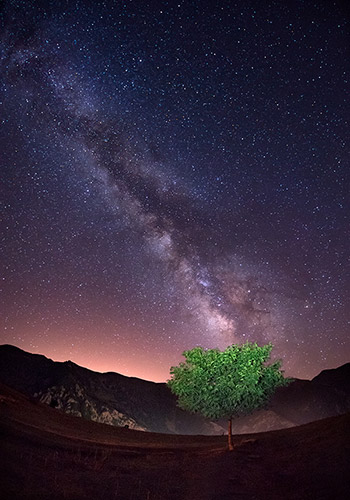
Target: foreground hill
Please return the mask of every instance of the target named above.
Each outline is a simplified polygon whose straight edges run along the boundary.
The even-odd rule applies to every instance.
[[[266,433],[232,437],[236,448],[231,452],[226,451],[226,436],[185,436],[147,433],[95,423],[67,415],[0,384],[0,427],[2,450],[0,457],[0,498],[5,499],[90,499],[177,500],[209,500],[250,499],[258,500],[345,499],[349,491],[350,413],[297,427]]]
[[[54,362],[44,356],[28,353],[14,346],[2,345],[0,349],[0,381],[17,390],[59,409],[76,416],[82,416],[86,419],[132,429],[166,433],[193,434],[222,434],[226,428],[226,422],[222,422],[222,426],[182,411],[176,405],[176,399],[164,384],[150,382],[135,378],[126,377],[116,373],[97,373],[79,366],[69,361],[64,363]],[[336,369],[323,371],[311,381],[303,380],[296,380],[288,386],[278,390],[267,408],[255,412],[251,415],[234,420],[233,425],[233,433],[260,432],[291,427],[328,417],[342,414],[350,410],[350,363]]]

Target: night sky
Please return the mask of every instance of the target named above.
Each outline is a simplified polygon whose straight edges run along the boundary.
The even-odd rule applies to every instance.
[[[47,2],[19,0],[3,2],[1,17],[0,115],[1,219],[1,341],[62,361],[69,360],[98,371],[113,371],[160,382],[169,378],[169,367],[181,361],[181,352],[196,346],[225,348],[232,343],[272,342],[287,374],[308,379],[321,371],[350,361],[349,184],[349,20],[344,1],[171,1]]]

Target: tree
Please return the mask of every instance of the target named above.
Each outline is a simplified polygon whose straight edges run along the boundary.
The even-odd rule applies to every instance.
[[[178,398],[178,405],[183,409],[193,413],[199,413],[210,419],[228,418],[228,446],[232,451],[232,418],[249,413],[263,406],[274,392],[277,387],[287,385],[291,380],[284,378],[283,373],[280,369],[282,361],[276,361],[267,365],[273,345],[269,344],[260,347],[255,343],[248,343],[241,345],[232,345],[223,351],[216,349],[204,349],[200,347],[196,347],[183,353],[186,361],[170,369],[171,379],[167,381],[167,385]]]

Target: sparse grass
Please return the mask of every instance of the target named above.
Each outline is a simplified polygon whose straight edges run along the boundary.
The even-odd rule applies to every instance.
[[[318,499],[343,499],[348,491],[350,474],[349,459],[350,453],[349,414],[295,428],[249,436],[234,436],[236,447],[232,453],[226,451],[226,437],[176,436],[154,434],[114,428],[65,415],[44,405],[34,403],[10,390],[12,399],[5,399],[0,407],[0,424],[2,448],[0,456],[1,475],[0,494],[1,499],[57,499],[176,500],[281,499],[285,500]]]

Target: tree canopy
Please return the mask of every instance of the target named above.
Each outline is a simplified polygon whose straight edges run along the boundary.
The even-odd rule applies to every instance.
[[[261,346],[249,342],[242,345],[232,345],[223,351],[216,349],[204,349],[200,347],[196,347],[183,353],[186,361],[170,369],[171,379],[166,382],[173,393],[178,396],[178,405],[183,409],[193,413],[199,413],[208,418],[214,420],[225,417],[229,419],[230,424],[233,417],[247,414],[264,405],[277,387],[288,384],[290,380],[285,378],[281,369],[281,361],[277,361],[267,364],[272,348],[272,344]]]

